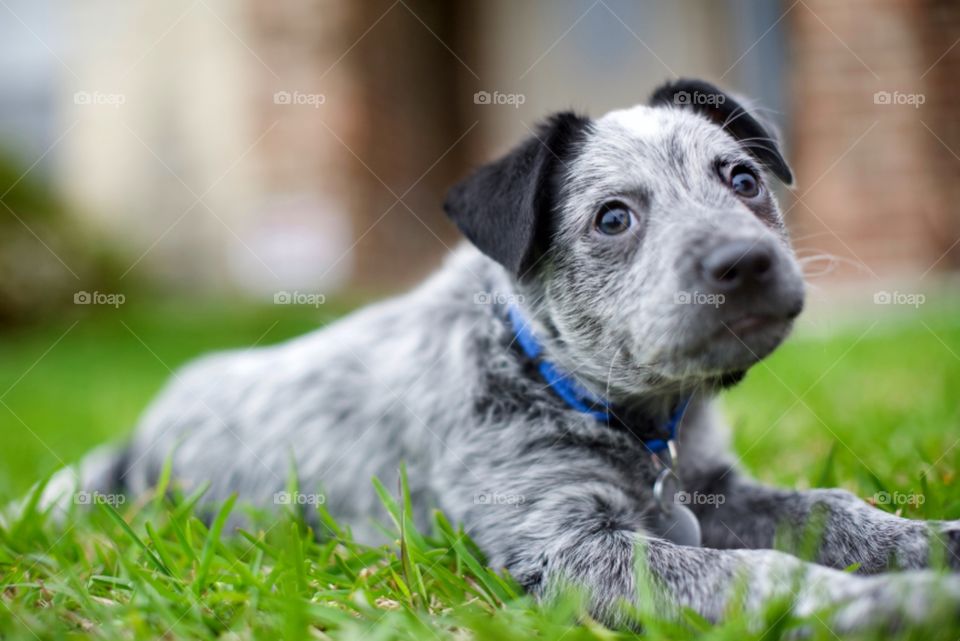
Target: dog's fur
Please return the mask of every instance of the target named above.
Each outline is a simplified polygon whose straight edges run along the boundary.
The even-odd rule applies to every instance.
[[[79,466],[80,483],[88,490],[140,493],[152,486],[171,451],[174,476],[181,483],[211,482],[206,500],[218,501],[237,491],[242,501],[271,506],[294,460],[303,492],[323,491],[330,511],[364,540],[377,540],[371,521],[381,513],[369,479],[393,480],[402,461],[408,468],[416,520],[423,527],[434,507],[465,525],[495,567],[505,567],[529,590],[542,597],[566,580],[588,588],[594,615],[611,624],[625,623],[616,603],[637,599],[637,576],[651,579],[666,612],[686,606],[713,620],[720,618],[741,581],[748,608],[788,592],[799,572],[798,613],[837,604],[839,625],[925,616],[937,592],[960,600],[960,582],[952,575],[938,578],[928,567],[931,530],[944,532],[951,560],[955,545],[952,524],[910,521],[881,511],[840,490],[790,491],[759,486],[736,471],[710,397],[720,387],[731,384],[784,339],[803,300],[802,279],[777,205],[768,185],[757,198],[740,198],[723,177],[732,164],[789,183],[793,177],[771,132],[732,97],[701,81],[680,81],[659,88],[649,103],[592,120],[567,113],[555,115],[509,155],[479,170],[451,190],[444,208],[473,244],[458,249],[439,272],[409,294],[368,307],[314,333],[277,346],[212,355],[184,368],[151,406],[126,448],[92,455]],[[681,398],[694,394],[681,426],[678,472],[689,495],[723,496],[722,504],[693,505],[703,530],[703,548],[680,546],[650,534],[655,468],[639,434],[602,424],[560,401],[516,347],[505,313],[509,302],[523,310],[551,361],[574,375],[579,383],[653,425],[662,424]],[[773,261],[769,278],[757,291],[731,294],[723,305],[678,305],[678,292],[703,292],[702,258],[718,246],[735,240],[764,248]],[[773,549],[776,533],[795,539],[817,521],[823,528],[816,565]],[[593,226],[597,211],[612,198],[631,207],[635,222],[623,235],[603,235]],[[48,502],[72,488],[75,470],[57,476],[45,492]],[[746,314],[763,320],[755,326],[737,324]],[[856,575],[840,570],[859,563]]]

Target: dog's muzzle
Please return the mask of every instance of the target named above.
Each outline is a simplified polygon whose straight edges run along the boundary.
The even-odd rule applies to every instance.
[[[779,249],[766,239],[737,239],[722,242],[707,249],[698,261],[696,279],[701,291],[717,295],[724,309],[723,317],[731,322],[740,322],[742,318],[767,319],[777,321],[790,321],[802,311],[804,299],[802,282],[798,273],[789,265]]]

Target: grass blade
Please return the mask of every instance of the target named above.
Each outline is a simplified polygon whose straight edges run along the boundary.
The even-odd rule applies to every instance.
[[[169,577],[173,577],[173,573],[166,566],[163,562],[133,530],[116,509],[107,503],[99,503],[109,516],[146,555],[152,564],[161,572]]]
[[[206,583],[207,576],[214,558],[218,540],[237,499],[237,495],[233,493],[224,503],[219,510],[207,535],[201,554],[200,561],[194,585],[197,596],[201,593]]]

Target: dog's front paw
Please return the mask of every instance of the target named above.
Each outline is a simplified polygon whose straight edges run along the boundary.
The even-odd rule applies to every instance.
[[[861,577],[854,590],[838,600],[842,605],[835,612],[833,623],[838,630],[849,631],[872,629],[898,630],[906,626],[922,625],[934,621],[960,620],[960,577],[953,574],[939,575],[928,570],[906,571],[901,574]]]

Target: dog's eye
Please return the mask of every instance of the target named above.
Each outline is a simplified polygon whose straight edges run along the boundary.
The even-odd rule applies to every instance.
[[[730,173],[729,182],[730,186],[738,196],[749,199],[758,196],[760,192],[760,184],[759,180],[752,170],[742,165],[738,165],[733,168]]]
[[[612,201],[603,205],[596,216],[595,222],[595,226],[597,230],[606,235],[617,235],[622,233],[629,229],[633,221],[633,216],[631,210],[624,203],[617,201]]]

